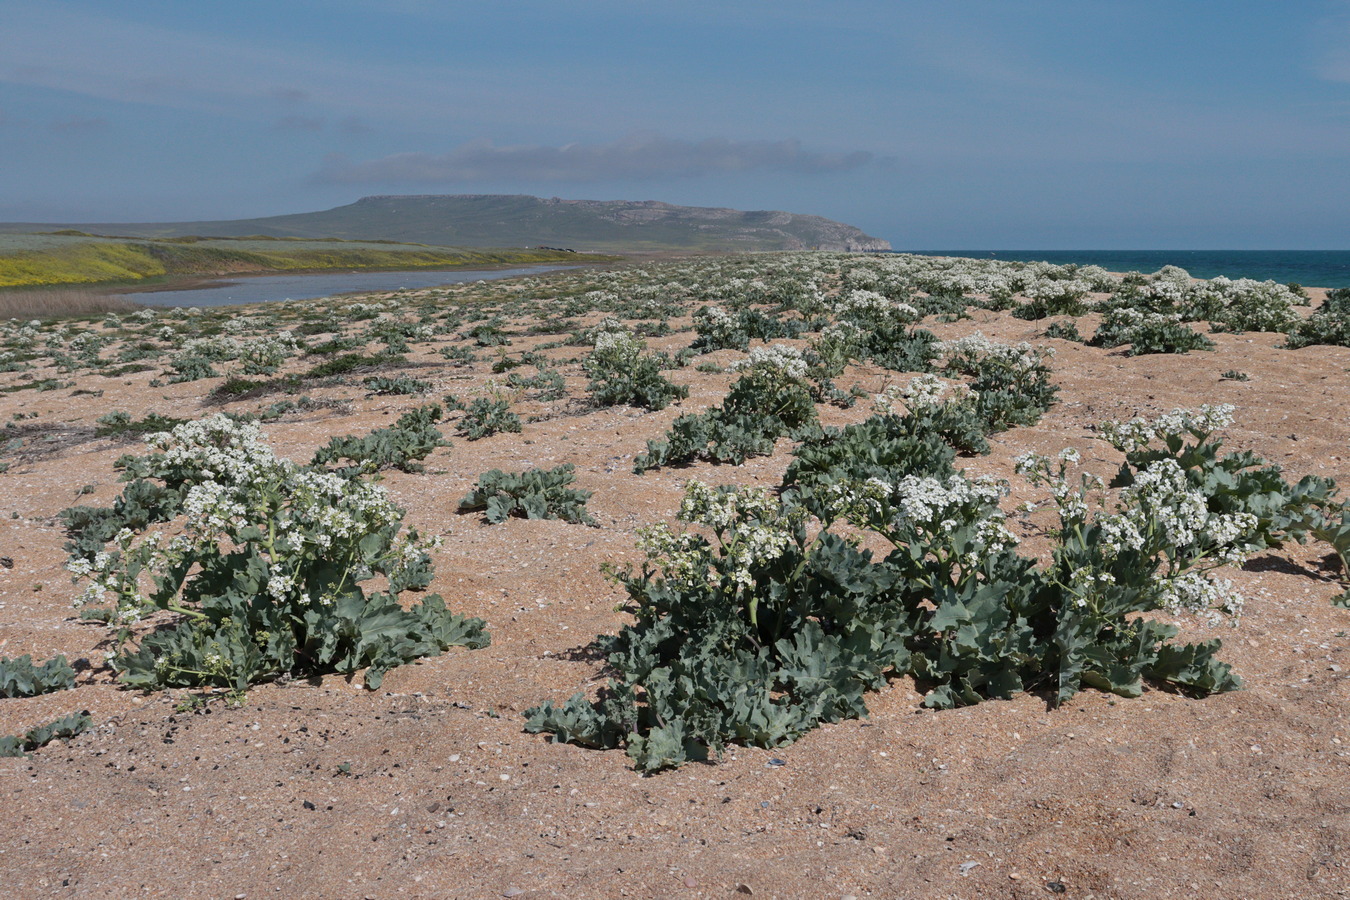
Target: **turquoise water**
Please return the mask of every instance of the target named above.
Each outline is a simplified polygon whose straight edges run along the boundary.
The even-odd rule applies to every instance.
[[[312,299],[354,292],[414,289],[554,271],[569,267],[551,266],[478,271],[454,270],[425,270],[358,272],[332,272],[270,276],[250,276],[221,281],[199,288],[128,293],[120,296],[132,302],[157,306],[194,307],[221,306],[287,300]]]
[[[907,251],[922,255],[951,256],[1018,261],[1045,261],[1057,264],[1098,265],[1110,271],[1153,273],[1165,265],[1174,265],[1185,269],[1195,278],[1211,278],[1221,276],[1301,284],[1307,287],[1350,287],[1350,251],[1228,251],[1206,250],[1132,251],[1110,250],[1021,250],[1015,251],[952,250],[948,251]]]

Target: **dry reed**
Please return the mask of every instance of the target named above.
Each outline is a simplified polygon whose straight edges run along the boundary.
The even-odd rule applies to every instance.
[[[24,319],[71,318],[97,316],[111,313],[126,314],[142,307],[115,294],[102,293],[92,288],[35,288],[0,290],[0,319],[20,318]]]

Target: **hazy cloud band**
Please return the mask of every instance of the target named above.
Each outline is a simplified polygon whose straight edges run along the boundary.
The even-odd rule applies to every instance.
[[[442,155],[419,153],[396,154],[364,162],[354,162],[338,154],[328,157],[319,175],[321,181],[349,184],[403,182],[435,183],[516,180],[571,182],[685,178],[728,173],[771,172],[818,174],[851,170],[870,164],[874,157],[868,152],[825,153],[803,150],[798,141],[735,141],[718,137],[695,142],[642,133],[609,143],[591,144],[574,143],[558,147],[532,145],[498,146],[488,141],[473,141]]]

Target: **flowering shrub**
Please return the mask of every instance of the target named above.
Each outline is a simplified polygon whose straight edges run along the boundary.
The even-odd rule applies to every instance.
[[[300,346],[290,331],[281,331],[276,334],[257,337],[244,343],[239,353],[245,375],[272,374],[289,358],[299,351]]]
[[[997,433],[1010,427],[1035,424],[1054,402],[1059,389],[1050,382],[1051,370],[1047,362],[1054,350],[1022,343],[1014,346],[994,342],[978,332],[966,337],[938,344],[936,350],[944,359],[938,370],[948,376],[967,376],[972,378],[970,386],[976,397],[976,408],[988,431]]]
[[[1325,302],[1315,310],[1311,316],[1294,324],[1289,330],[1286,346],[1294,349],[1317,344],[1350,346],[1350,288],[1340,288],[1328,291]]]
[[[675,419],[664,441],[648,441],[647,450],[635,459],[633,472],[640,474],[650,468],[691,462],[700,458],[740,465],[749,456],[770,454],[777,439],[786,435],[799,439],[819,428],[810,386],[806,381],[807,362],[795,348],[782,345],[754,349],[747,359],[733,365],[733,369],[744,373],[731,387],[721,407],[713,407],[701,414],[685,414]]]
[[[1184,353],[1194,350],[1212,350],[1215,345],[1210,339],[1181,323],[1181,314],[1141,312],[1127,306],[1108,310],[1089,344],[1109,348],[1127,344],[1132,345],[1127,355],[1134,356],[1159,353]]]
[[[1109,511],[1090,517],[1083,492],[1069,488],[1064,469],[1075,457],[1063,457],[1057,473],[1045,459],[1029,458],[1022,469],[1052,487],[1062,521],[1050,566],[1020,555],[999,503],[1007,486],[954,472],[940,444],[919,445],[928,458],[917,466],[895,448],[909,432],[895,430],[877,458],[847,462],[836,476],[826,457],[796,467],[782,500],[756,490],[688,484],[679,517],[700,532],[656,526],[640,531],[639,546],[648,556],[640,572],[618,572],[636,621],[605,644],[615,678],[595,703],[579,693],[560,706],[549,702],[528,712],[527,729],[591,747],[625,747],[639,769],[654,770],[720,754],[729,741],[771,747],[790,742],[820,722],[865,714],[864,695],[892,674],[909,674],[930,688],[924,704],[946,708],[1046,687],[1062,702],[1086,686],[1135,697],[1146,678],[1202,694],[1235,688],[1239,681],[1214,657],[1219,641],[1174,646],[1175,628],[1133,615],[1162,607],[1235,607],[1227,587],[1204,576],[1203,561],[1239,559],[1257,518],[1249,513],[1198,514],[1195,494],[1165,466],[1142,474]],[[832,530],[838,522],[883,539],[895,548],[880,561]],[[888,428],[886,417],[857,432]],[[821,527],[807,529],[811,513]]]
[[[741,325],[739,319],[718,306],[703,306],[694,313],[694,326],[698,336],[691,345],[691,349],[704,352],[726,349],[746,350],[749,345],[750,335]]]
[[[113,602],[108,618],[128,626],[158,609],[176,613],[178,623],[146,634],[131,648],[131,629],[121,630],[111,662],[123,683],[144,688],[213,685],[239,690],[267,677],[367,670],[366,685],[377,687],[387,669],[460,643],[480,647],[487,641],[482,622],[450,614],[440,596],[431,594],[408,610],[398,602],[402,591],[425,589],[433,575],[428,547],[414,531],[400,539],[402,512],[377,485],[297,465],[272,455],[257,427],[217,415],[151,437],[149,456],[121,460],[129,484],[113,508],[66,519],[72,533],[70,572],[87,585],[76,605]],[[380,575],[387,588],[368,593],[362,584]],[[99,539],[116,526],[109,549]],[[172,532],[151,527],[175,522]]]
[[[660,373],[671,364],[666,354],[644,354],[645,342],[620,327],[613,330],[601,331],[596,335],[594,349],[582,364],[589,379],[588,389],[594,402],[601,406],[630,405],[662,410],[676,399],[688,397],[688,387],[674,385]]]

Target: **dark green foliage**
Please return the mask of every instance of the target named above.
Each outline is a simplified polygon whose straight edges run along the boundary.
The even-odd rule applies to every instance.
[[[1045,337],[1083,343],[1087,342],[1078,330],[1076,322],[1072,320],[1063,320],[1052,323],[1044,332]]]
[[[1214,342],[1172,316],[1157,314],[1141,313],[1129,308],[1109,309],[1089,344],[1109,348],[1127,344],[1131,345],[1127,355],[1134,356],[1163,353],[1184,353],[1194,350],[1213,350]]]
[[[558,400],[566,396],[566,386],[562,375],[554,369],[540,366],[534,376],[525,376],[517,372],[512,372],[507,379],[507,384],[511,387],[534,392],[533,399],[544,401]]]
[[[430,391],[432,387],[430,383],[405,376],[394,377],[380,376],[372,376],[366,378],[363,383],[366,388],[376,394],[393,395],[409,395],[425,393]]]
[[[362,369],[372,368],[400,361],[402,357],[387,355],[370,356],[359,353],[350,353],[335,357],[315,366],[305,373],[303,377],[312,378],[332,377],[347,374]]]
[[[921,328],[907,329],[889,327],[869,332],[865,350],[872,361],[886,369],[898,372],[925,372],[929,370],[937,354],[935,348],[938,339],[932,332]]]
[[[1285,346],[1294,349],[1314,345],[1350,346],[1350,288],[1338,288],[1328,292],[1326,301],[1307,318],[1297,322],[1290,328]]]
[[[74,685],[74,672],[64,655],[55,656],[39,666],[35,666],[29,654],[14,658],[0,657],[0,698],[29,697],[70,688]]]
[[[492,347],[509,345],[511,342],[499,326],[501,322],[497,321],[474,326],[465,333],[465,337],[473,340],[477,347]]]
[[[151,524],[167,521],[177,515],[182,505],[185,488],[182,482],[167,482],[163,485],[135,478],[131,457],[124,457],[117,462],[118,467],[128,469],[126,478],[131,481],[110,507],[73,506],[62,510],[59,517],[69,539],[63,547],[72,558],[91,560],[122,529],[143,530]]]
[[[468,440],[473,441],[499,433],[518,433],[522,431],[522,423],[518,416],[510,410],[508,402],[504,400],[479,397],[472,401],[465,410],[465,414],[459,422],[459,434]]]
[[[314,346],[307,349],[306,355],[310,356],[335,355],[358,349],[363,343],[353,338],[343,337],[336,337],[328,341]]]
[[[377,688],[387,670],[456,645],[478,648],[489,644],[482,620],[451,614],[440,595],[428,595],[409,610],[399,604],[396,593],[370,593],[349,586],[328,606],[265,602],[266,560],[248,553],[218,558],[189,584],[189,598],[201,614],[170,630],[157,631],[145,637],[136,649],[122,654],[114,662],[123,683],[148,690],[212,685],[241,691],[254,683],[282,675],[299,676],[329,672],[353,673],[365,667],[367,688]],[[319,564],[305,586],[316,593],[338,589],[347,576],[335,566]],[[365,564],[379,571],[387,570],[390,545],[386,544],[364,558]]]
[[[229,376],[222,383],[212,390],[210,395],[212,399],[227,401],[243,395],[264,389],[273,383],[266,380],[254,380],[236,376]]]
[[[571,463],[549,470],[533,469],[520,473],[507,473],[495,469],[481,474],[473,490],[459,502],[459,512],[483,510],[489,523],[500,524],[512,515],[532,519],[555,519],[589,525],[597,524],[585,509],[585,504],[593,492],[568,487],[575,479],[575,468]]]
[[[900,478],[911,475],[945,478],[954,473],[955,450],[929,420],[910,416],[878,415],[841,429],[830,428],[804,441],[794,452],[795,459],[787,468],[782,484],[786,495],[817,517],[825,516],[832,501],[830,494],[833,490],[873,478]]]
[[[945,375],[965,375],[972,378],[968,385],[977,395],[975,409],[984,423],[986,432],[997,433],[1012,427],[1033,425],[1054,404],[1059,388],[1050,382],[1052,372],[1043,354],[1029,348],[1002,347],[990,353],[958,352],[948,357],[941,369]]]
[[[454,366],[459,367],[468,365],[476,361],[476,355],[473,350],[467,347],[459,346],[441,348],[440,353],[448,361]]]
[[[31,729],[21,736],[0,736],[0,757],[22,757],[58,739],[67,740],[90,729],[93,723],[89,713],[85,712],[75,713]]]
[[[114,436],[135,436],[169,431],[186,420],[163,416],[157,413],[151,413],[141,420],[135,420],[125,411],[116,410],[96,418],[95,434],[101,437]]]
[[[799,440],[818,430],[815,405],[808,388],[799,381],[776,379],[750,371],[732,385],[721,407],[713,407],[700,414],[685,414],[676,418],[663,441],[648,441],[647,450],[634,460],[634,473],[640,474],[651,468],[689,463],[699,459],[741,465],[747,457],[771,454],[776,441],[785,435]]]
[[[380,428],[365,436],[348,435],[331,439],[328,444],[316,452],[310,465],[319,466],[345,459],[355,464],[338,470],[347,475],[393,468],[407,472],[421,472],[423,468],[419,461],[424,459],[437,448],[448,444],[435,424],[442,418],[441,406],[433,403],[420,407],[401,416],[391,427]]]
[[[643,352],[643,345],[639,339],[623,335],[602,335],[600,343],[583,362],[583,369],[590,380],[587,388],[593,402],[600,407],[628,405],[658,410],[688,396],[688,387],[672,383],[661,373],[672,365],[670,357],[663,353],[648,354]]]

